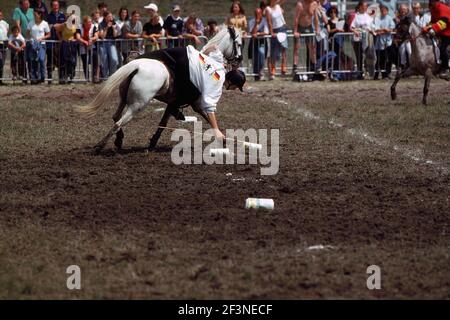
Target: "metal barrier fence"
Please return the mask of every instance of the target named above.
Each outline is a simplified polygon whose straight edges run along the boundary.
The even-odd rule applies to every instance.
[[[97,82],[105,79],[127,61],[128,57],[163,48],[193,45],[201,49],[208,39],[204,37],[198,37],[199,43],[189,39],[174,39],[160,38],[156,43],[146,39],[133,39],[99,40],[88,48],[76,41],[55,41],[47,40],[44,47],[36,49],[32,42],[28,41],[26,50],[18,53],[6,49],[6,45],[0,46],[0,62],[4,67],[0,80],[13,81],[38,81],[45,78],[45,81],[62,83],[79,82]],[[284,59],[277,61],[274,66],[270,67],[270,57],[272,37],[268,36],[255,38],[248,36],[244,39],[243,53],[244,59],[241,67],[248,76],[258,77],[264,74],[279,74],[297,75],[298,79],[309,79],[316,74],[342,80],[360,78],[362,74],[367,73],[372,76],[377,73],[384,73],[388,72],[393,61],[391,52],[373,50],[373,39],[367,42],[363,35],[361,41],[355,41],[354,33],[337,33],[331,38],[318,39],[315,34],[302,34],[299,38],[295,38],[292,33],[287,35],[288,47],[285,51]]]

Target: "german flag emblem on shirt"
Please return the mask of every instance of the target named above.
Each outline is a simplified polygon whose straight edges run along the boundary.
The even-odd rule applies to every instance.
[[[216,81],[219,81],[220,80],[220,76],[218,72],[214,72],[213,77]]]
[[[201,55],[203,54],[199,54],[199,60],[203,63],[201,64],[205,64],[206,63],[205,58]]]

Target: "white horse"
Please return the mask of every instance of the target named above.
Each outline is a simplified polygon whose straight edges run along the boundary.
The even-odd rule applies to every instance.
[[[122,129],[125,125],[131,121],[136,114],[146,108],[153,98],[168,104],[157,131],[150,141],[149,150],[155,146],[160,136],[170,117],[174,114],[173,110],[184,105],[191,105],[196,112],[206,119],[208,118],[197,101],[190,101],[176,96],[177,92],[173,90],[174,84],[179,73],[175,73],[159,60],[147,59],[143,57],[132,61],[118,69],[105,83],[103,87],[94,100],[86,106],[78,107],[77,111],[89,118],[94,116],[100,108],[110,101],[110,97],[118,88],[120,92],[120,102],[117,110],[113,117],[114,125],[108,133],[95,147],[96,152],[102,150],[113,135],[117,134],[115,144],[117,148],[121,148],[124,135]],[[234,66],[242,61],[242,35],[232,27],[225,27],[205,45],[201,52],[207,55],[214,50],[220,50],[227,62]],[[125,107],[128,106],[126,112],[122,114]]]

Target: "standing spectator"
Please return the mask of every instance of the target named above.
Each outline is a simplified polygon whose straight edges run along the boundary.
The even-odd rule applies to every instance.
[[[142,48],[142,42],[135,39],[139,39],[141,37],[143,30],[142,22],[140,20],[140,14],[138,11],[134,11],[131,16],[131,20],[123,26],[122,31],[124,38],[128,40],[125,44],[125,62],[132,52],[134,54],[137,56],[143,53]]]
[[[412,6],[412,15],[414,19],[414,21],[418,26],[422,28],[428,25],[431,21],[431,16],[428,12],[424,14],[420,2],[414,2]]]
[[[247,24],[247,20],[245,15],[245,11],[243,7],[240,2],[236,1],[232,3],[230,10],[230,14],[228,18],[227,19],[227,24],[228,26],[232,26],[241,31],[242,31],[244,37],[247,30],[248,25]]]
[[[286,34],[287,28],[283,13],[283,9],[281,8],[280,3],[284,3],[284,1],[274,0],[270,0],[269,4],[266,8],[265,13],[267,20],[269,28],[269,32],[272,37],[270,44],[270,75],[269,80],[275,79],[276,62],[280,59],[281,54],[281,73],[285,75],[287,71],[286,60],[286,50],[288,47],[288,42]]]
[[[4,20],[3,19],[3,13],[1,9],[0,10],[0,85],[4,83],[2,81],[3,75],[3,71],[4,65],[6,61],[6,52],[8,36],[9,28],[9,24]]]
[[[298,1],[296,7],[296,11],[294,23],[294,58],[293,73],[295,77],[297,71],[299,60],[300,38],[302,34],[310,34],[314,33],[313,22],[318,22],[314,18],[315,13],[319,5],[315,0],[306,0],[302,1]],[[304,41],[306,45],[306,56],[307,70],[310,71],[314,70],[316,63],[316,48],[314,39],[310,36],[307,36]]]
[[[50,40],[57,41],[58,39],[57,33],[54,27],[57,24],[61,24],[66,21],[66,17],[64,13],[60,9],[60,5],[58,0],[52,0],[51,3],[51,12],[48,14],[47,19],[51,32]],[[46,47],[47,59],[47,75],[49,80],[49,84],[51,84],[53,71],[56,65],[59,69],[59,55],[60,45],[59,43],[49,42]]]
[[[36,84],[41,83],[45,81],[45,68],[46,70],[45,61],[46,53],[45,40],[50,38],[50,29],[47,22],[43,20],[44,13],[38,9],[34,11],[34,20],[28,24],[27,31],[28,39],[31,41],[27,43],[27,51],[30,70],[30,74],[31,84]]]
[[[43,1],[41,0],[34,0],[30,1],[30,7],[34,10],[39,10],[43,12],[43,17],[48,23],[47,19],[48,15],[48,11],[47,7]]]
[[[164,22],[163,28],[166,32],[167,41],[169,49],[170,48],[182,46],[180,42],[182,38],[183,28],[183,19],[180,17],[181,9],[179,5],[174,5],[172,8],[172,14],[168,15]]]
[[[94,61],[93,62],[97,61],[97,64],[93,63],[93,67],[94,83],[99,83],[100,81],[100,74],[99,57],[100,53],[99,52],[99,45],[100,44],[96,43],[94,48],[93,49],[93,57]],[[99,28],[100,12],[97,8],[96,10],[95,10],[91,13],[92,23],[94,27],[97,31],[97,42],[99,38],[98,33]]]
[[[392,17],[388,15],[389,10],[387,6],[380,5],[380,10],[381,14],[379,18],[375,18],[374,25],[374,32],[376,33],[375,46],[376,54],[377,58],[376,67],[376,71],[374,77],[375,80],[378,80],[380,70],[382,73],[382,79],[390,78],[389,77],[391,70],[390,52],[389,51],[392,44],[392,32],[395,27],[395,23]]]
[[[337,6],[332,6],[328,11],[329,20],[328,21],[327,27],[330,41],[332,45],[333,50],[336,56],[333,59],[333,63],[332,67],[333,71],[339,71],[340,66],[341,52],[343,48],[344,40],[343,36],[337,34],[344,32],[343,25],[342,21],[339,18],[339,12]],[[332,80],[338,80],[340,77],[340,73],[332,73]],[[334,76],[337,74],[337,77]]]
[[[196,16],[196,13],[193,13],[189,15],[184,24],[183,31],[183,35],[186,39],[194,41],[196,45],[201,45],[201,41],[199,37],[203,35],[204,30],[204,26],[202,21],[201,20],[201,19]]]
[[[74,14],[70,12],[67,12],[68,17],[65,23],[61,24],[56,24],[54,27],[56,31],[58,38],[61,42],[59,56],[59,84],[71,83],[75,75],[77,59],[78,49],[77,45],[76,34],[80,24],[79,17]]]
[[[98,28],[94,25],[90,16],[85,16],[83,19],[83,23],[76,35],[76,39],[80,44],[80,54],[82,62],[85,79],[89,81],[90,77],[89,69],[89,65],[92,64],[92,68],[94,77],[93,81],[96,83],[99,80],[95,78],[98,64],[98,56],[96,50],[96,42],[98,39]]]
[[[252,58],[253,72],[256,76],[255,77],[255,81],[263,80],[264,76],[263,72],[264,68],[264,63],[266,56],[266,40],[264,37],[269,34],[269,30],[266,19],[263,15],[263,11],[260,7],[255,10],[255,17],[249,21],[249,33],[253,36],[249,44],[249,54]]]
[[[145,52],[148,52],[159,49],[159,38],[163,36],[163,22],[161,18],[158,14],[158,8],[156,4],[152,3],[144,7],[147,11],[150,18],[148,22],[143,26],[143,31],[142,38],[151,41],[149,45],[145,44]]]
[[[20,28],[17,26],[12,26],[12,33],[9,38],[8,45],[11,51],[11,68],[14,82],[17,79],[22,80],[26,79],[26,74],[25,53],[26,43],[25,39],[20,32]]]
[[[117,49],[115,44],[115,40],[117,37],[118,29],[113,16],[111,12],[106,12],[104,19],[99,26],[99,38],[104,41],[100,44],[100,66],[101,70],[102,78],[107,78],[113,74],[117,70],[119,61]]]
[[[396,11],[397,7],[397,0],[378,0],[377,2],[381,5],[382,5],[388,8],[389,15],[391,18],[395,18]]]
[[[315,12],[313,19],[314,23],[313,24],[315,33],[316,47],[316,56],[319,61],[317,64],[315,71],[318,72],[321,64],[322,70],[326,70],[327,57],[328,47],[328,33],[327,29],[328,19],[326,14],[326,10],[323,6],[326,0],[320,0]],[[323,79],[323,76],[316,74],[313,79]]]
[[[120,38],[120,40],[116,41],[116,45],[118,53],[119,61],[119,65],[122,65],[126,58],[125,56],[125,52],[124,41],[123,42],[124,37],[122,33],[123,26],[127,23],[129,22],[129,12],[127,8],[125,7],[121,7],[119,11],[119,17],[116,21],[117,34],[117,38]]]
[[[368,6],[364,0],[360,0],[356,8],[357,13],[350,26],[350,30],[354,33],[354,39],[353,46],[355,53],[357,61],[357,68],[358,74],[357,78],[360,80],[364,78],[363,73],[363,55],[365,48],[367,44],[367,32],[371,30],[373,22],[373,20],[367,12]]]
[[[403,69],[409,66],[409,59],[411,55],[412,50],[411,48],[411,44],[409,40],[407,40],[400,44],[397,49],[398,53],[397,54],[393,53],[392,56],[397,56],[396,60],[400,59],[400,67]],[[402,3],[399,7],[398,15],[395,19],[396,24],[399,24],[403,19],[407,19],[409,15],[409,9],[407,5]]]
[[[218,24],[217,26],[217,21],[214,19],[209,19],[207,23],[207,26],[205,27],[204,34],[207,38],[208,40],[214,37],[219,31]]]
[[[106,3],[102,2],[98,4],[97,8],[100,14],[100,16],[98,22],[99,24],[103,22],[105,15],[108,11],[108,7]]]
[[[14,20],[14,24],[20,28],[20,33],[21,31],[22,36],[26,37],[27,35],[27,28],[28,24],[34,21],[34,18],[33,9],[30,8],[30,4],[29,0],[20,0],[19,3],[19,7],[15,8],[12,19]]]

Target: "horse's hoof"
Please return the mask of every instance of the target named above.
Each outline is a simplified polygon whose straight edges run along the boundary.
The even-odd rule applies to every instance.
[[[116,139],[114,142],[114,144],[117,150],[120,151],[122,148],[123,144],[123,140],[121,139]]]
[[[102,146],[97,145],[97,147],[96,145],[93,149],[94,154],[98,155],[102,151],[104,147]]]
[[[396,100],[397,96],[395,92],[391,92],[391,98],[392,100]]]

